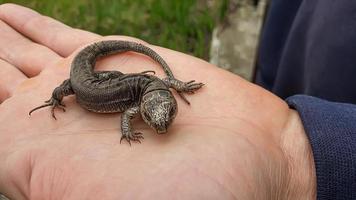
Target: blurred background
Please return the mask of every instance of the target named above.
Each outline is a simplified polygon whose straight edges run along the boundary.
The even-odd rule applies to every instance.
[[[75,0],[46,0],[0,0],[0,4],[7,3],[15,3],[29,7],[43,14],[59,20],[70,26],[91,31],[103,35],[127,35],[140,38],[151,43],[193,55],[206,60],[240,75],[250,80],[254,61],[256,48],[267,0],[133,0]]]
[[[30,0],[11,0],[13,1],[0,0],[0,4],[8,2],[20,4],[31,8],[45,15],[47,15],[59,20],[73,27],[87,30],[98,33],[102,35],[112,35],[117,34],[134,36],[155,44],[163,46],[183,52],[188,52],[196,56],[207,59],[209,56],[209,49],[212,31],[218,22],[223,21],[227,13],[229,0],[95,0],[91,1],[85,0],[62,0],[58,1]]]
[[[7,3],[16,3],[31,8],[44,15],[50,16],[70,26],[94,32],[103,35],[127,35],[142,39],[150,43],[172,49],[201,58],[239,75],[248,80],[252,79],[259,37],[266,9],[268,5],[268,0],[90,0],[46,0],[0,0],[0,4]],[[0,195],[0,200],[6,199]]]

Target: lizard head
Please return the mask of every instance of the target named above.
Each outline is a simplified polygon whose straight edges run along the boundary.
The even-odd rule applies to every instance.
[[[141,111],[141,115],[144,121],[151,127],[156,130],[158,134],[162,134],[166,132],[169,125],[171,124],[175,117],[177,112],[177,103],[172,93],[168,90],[155,90],[145,94],[142,98],[140,109]]]

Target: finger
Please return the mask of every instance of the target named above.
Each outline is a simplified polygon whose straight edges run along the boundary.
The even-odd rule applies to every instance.
[[[31,77],[36,75],[44,68],[58,61],[61,57],[51,50],[44,46],[34,43],[17,32],[5,23],[0,20],[0,58],[15,66],[25,74],[26,76]]]
[[[100,36],[96,34],[78,29],[74,29],[58,21],[46,16],[44,16],[28,8],[13,4],[4,4],[0,6],[0,19],[8,24],[22,34],[27,37],[34,41],[44,45],[51,49],[60,55],[66,57],[70,54],[80,46],[92,41],[97,40]]]
[[[8,98],[11,97],[18,85],[24,81],[28,78],[20,71],[15,67],[8,63],[3,60],[0,59],[0,102],[2,102]]]

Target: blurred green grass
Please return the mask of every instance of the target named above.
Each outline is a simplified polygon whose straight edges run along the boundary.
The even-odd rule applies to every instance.
[[[154,44],[177,50],[186,53],[205,59],[209,58],[210,41],[213,29],[216,23],[224,18],[227,8],[228,0],[90,0],[61,0],[57,1],[51,0],[12,0],[8,1],[4,0],[0,0],[0,3],[15,3],[32,8],[42,14],[50,16],[63,22],[73,27],[88,30],[103,35],[112,35],[116,34],[123,35],[127,35],[140,38]]]

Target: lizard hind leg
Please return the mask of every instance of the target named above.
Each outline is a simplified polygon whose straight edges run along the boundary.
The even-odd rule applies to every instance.
[[[112,82],[110,81],[113,79],[115,79],[120,77],[124,75],[122,72],[116,71],[96,71],[98,72],[94,72],[94,75],[97,79],[94,81],[93,82],[97,84],[100,84],[106,81]]]
[[[54,111],[56,107],[64,111],[65,113],[65,106],[62,102],[63,97],[66,96],[73,94],[74,94],[74,92],[71,87],[70,80],[68,79],[64,81],[60,86],[56,87],[52,93],[52,97],[48,100],[44,102],[46,103],[37,107],[36,107],[29,112],[29,116],[30,115],[35,111],[42,108],[47,107],[51,107],[51,113],[53,118],[56,119]]]

